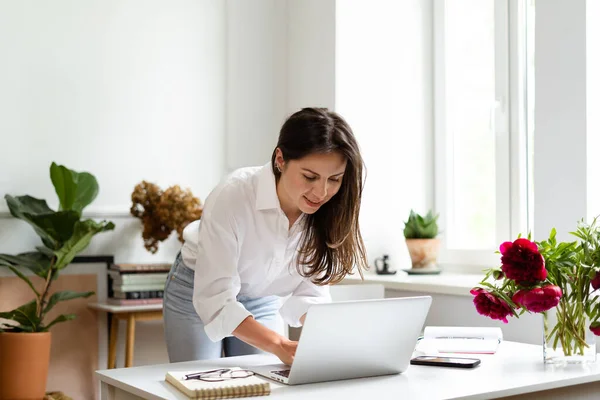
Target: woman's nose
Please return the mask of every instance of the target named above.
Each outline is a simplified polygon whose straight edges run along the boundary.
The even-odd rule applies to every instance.
[[[321,201],[325,199],[327,195],[327,182],[326,180],[323,184],[322,182],[317,183],[313,189],[313,193],[318,200]]]

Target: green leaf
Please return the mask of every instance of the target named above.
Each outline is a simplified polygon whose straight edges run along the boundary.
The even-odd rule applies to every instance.
[[[495,291],[494,294],[498,297],[505,301],[511,308],[511,312],[512,310],[514,316],[515,312],[514,311],[517,306],[512,300],[512,298],[503,292],[501,291]]]
[[[37,304],[35,300],[33,300],[14,310],[7,312],[0,312],[0,318],[3,318],[15,321],[20,324],[19,328],[23,330],[35,332],[39,329],[41,321],[37,318],[36,313]]]
[[[70,238],[73,232],[75,222],[79,220],[80,214],[72,210],[56,212],[49,208],[45,200],[41,200],[30,196],[23,196],[13,197],[7,194],[5,198],[12,215],[29,223],[40,237],[46,246],[52,249],[56,249],[60,247],[62,243]]]
[[[45,200],[36,199],[30,196],[25,196],[13,197],[9,195],[5,195],[5,199],[12,215],[29,223],[41,238],[45,245],[52,248],[56,248],[58,246],[56,238],[47,233],[32,220],[30,216],[33,215],[38,215],[49,214],[53,212],[48,206]]]
[[[89,173],[85,172],[79,173],[75,171],[53,162],[50,168],[50,173],[51,179],[60,202],[60,210],[71,210],[75,211],[80,215],[85,207],[86,207],[98,196],[99,188],[96,178]]]
[[[44,331],[48,331],[51,327],[57,323],[64,322],[75,319],[77,315],[73,314],[64,314],[59,316],[50,322],[44,329]]]
[[[71,210],[67,211],[61,211],[40,215],[30,217],[31,221],[34,223],[46,233],[51,236],[57,241],[59,246],[66,241],[72,236],[75,222],[80,219],[80,215],[74,211]]]
[[[548,241],[553,247],[556,245],[556,233],[557,233],[555,228],[552,228]]]
[[[54,252],[50,249],[48,247],[42,246],[36,246],[35,248],[41,253],[46,256],[50,259],[54,257]]]
[[[405,223],[404,231],[403,232],[406,239],[423,238],[435,238],[438,233],[437,219],[439,215],[434,215],[432,211],[429,211],[425,217],[422,216],[412,210],[410,210],[409,219]]]
[[[0,266],[8,266],[23,267],[29,269],[36,275],[42,278],[46,279],[51,265],[51,259],[43,253],[37,252],[28,252],[16,255],[0,254]]]
[[[47,304],[44,309],[44,313],[48,312],[60,301],[65,301],[74,299],[79,298],[85,298],[89,297],[95,293],[93,292],[82,292],[64,291],[60,291],[62,292],[57,292],[51,295],[49,299]]]
[[[579,231],[574,231],[576,232],[571,232],[569,233],[577,237],[582,240],[586,240],[586,238],[587,236],[583,233]]]
[[[93,236],[98,233],[114,229],[114,224],[106,221],[98,222],[90,220],[76,222],[73,236],[58,250],[54,252],[57,258],[56,267],[59,270],[67,266],[75,256],[85,249],[89,244]]]
[[[480,282],[479,285],[484,286],[491,289],[497,289],[496,286],[493,285],[487,282]]]
[[[21,279],[26,282],[35,294],[38,299],[41,295],[39,294],[30,280],[16,268],[11,266],[7,267],[16,275]]]

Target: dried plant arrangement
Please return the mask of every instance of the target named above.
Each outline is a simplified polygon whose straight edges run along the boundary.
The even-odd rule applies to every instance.
[[[142,235],[145,248],[153,254],[158,251],[159,242],[166,240],[173,230],[177,231],[179,241],[183,242],[183,231],[186,226],[193,221],[200,219],[202,212],[202,202],[188,189],[184,190],[178,185],[174,185],[163,191],[160,187],[153,183],[143,181],[136,185],[131,196],[132,204],[130,213],[141,220],[143,225]]]

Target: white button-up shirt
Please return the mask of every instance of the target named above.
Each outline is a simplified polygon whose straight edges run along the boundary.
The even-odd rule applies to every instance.
[[[235,171],[222,181],[210,194],[205,202],[201,220],[191,223],[185,228],[182,255],[185,265],[195,270],[193,301],[194,307],[205,326],[205,331],[210,340],[217,341],[231,334],[243,320],[252,314],[236,299],[237,295],[256,298],[274,295],[282,297],[291,295],[279,310],[285,322],[292,326],[301,326],[300,319],[312,304],[331,301],[328,286],[317,286],[297,272],[296,262],[299,243],[305,223],[303,214],[290,229],[289,221],[280,207],[276,191],[275,179],[270,163],[262,167],[243,168]]]

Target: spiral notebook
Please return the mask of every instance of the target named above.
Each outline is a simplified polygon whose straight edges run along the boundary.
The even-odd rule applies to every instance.
[[[251,376],[239,379],[232,379],[216,382],[208,382],[194,379],[188,380],[184,379],[185,375],[194,373],[198,371],[171,371],[166,374],[165,380],[192,399],[208,399],[212,400],[234,398],[265,396],[270,394],[271,390],[269,382],[255,376]],[[234,370],[241,368],[230,368]]]

